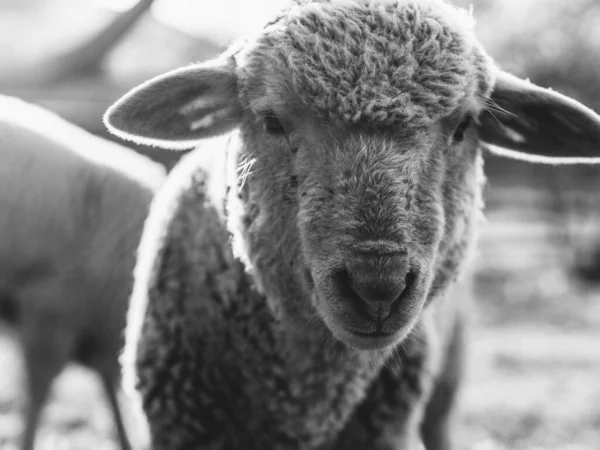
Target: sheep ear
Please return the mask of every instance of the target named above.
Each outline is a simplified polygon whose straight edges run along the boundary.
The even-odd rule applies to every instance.
[[[164,74],[150,80],[131,90],[108,109],[104,116],[104,122],[110,132],[122,138],[142,144],[174,149],[185,149],[194,147],[198,140],[224,133],[238,126],[242,116],[242,108],[238,98],[237,79],[235,64],[231,58],[221,58],[204,63],[178,69]]]
[[[600,163],[600,116],[577,101],[551,90],[543,88],[500,70],[491,98],[491,105],[479,116],[481,141],[489,145],[492,152],[509,157],[537,162],[552,163]]]

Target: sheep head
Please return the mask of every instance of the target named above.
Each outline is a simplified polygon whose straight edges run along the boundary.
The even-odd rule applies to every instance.
[[[204,138],[239,129],[238,162],[255,161],[239,182],[242,217],[236,236],[244,248],[239,253],[253,270],[276,308],[293,310],[301,300],[320,317],[334,336],[354,349],[382,349],[396,344],[412,330],[426,304],[443,294],[461,270],[475,235],[483,179],[480,142],[507,156],[543,162],[595,162],[600,156],[600,117],[573,100],[507,74],[496,67],[475,38],[471,16],[441,0],[336,0],[306,2],[292,6],[254,36],[237,43],[217,60],[179,69],[148,81],[124,96],[107,113],[105,121],[110,130],[123,138],[167,148],[188,148]]]

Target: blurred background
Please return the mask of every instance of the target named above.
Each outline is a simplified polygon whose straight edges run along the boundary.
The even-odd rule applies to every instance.
[[[460,449],[483,450],[561,450],[600,449],[600,225],[600,167],[558,167],[534,165],[486,155],[486,194],[487,224],[483,227],[476,264],[476,290],[470,339],[469,371],[463,390],[459,427]],[[285,0],[141,0],[0,0],[0,93],[17,96],[55,112],[91,132],[110,138],[100,119],[108,106],[133,86],[150,77],[182,65],[214,57],[236,37],[257,27],[275,10],[285,5]],[[457,5],[473,8],[478,33],[485,47],[502,67],[541,85],[572,96],[600,112],[600,2],[596,0],[454,0]],[[95,375],[74,364],[58,379],[43,415],[38,444],[39,449],[117,449],[115,433],[109,410]],[[22,429],[23,373],[19,349],[9,330],[1,329],[0,352],[0,449],[13,448]],[[184,152],[169,152],[139,146],[135,149],[170,168]]]

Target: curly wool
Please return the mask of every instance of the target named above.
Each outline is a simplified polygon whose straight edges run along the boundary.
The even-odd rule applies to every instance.
[[[408,0],[333,0],[305,2],[295,5],[265,27],[253,43],[248,43],[238,56],[238,63],[242,69],[242,79],[248,80],[245,87],[269,83],[269,73],[282,73],[298,98],[315,112],[326,118],[347,123],[365,123],[382,126],[397,125],[421,127],[447,115],[471,98],[482,99],[488,95],[493,83],[490,59],[481,47],[473,33],[474,21],[469,14],[441,0],[412,1]]]

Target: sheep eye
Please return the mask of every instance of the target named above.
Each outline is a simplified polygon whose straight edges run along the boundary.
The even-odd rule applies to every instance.
[[[473,118],[469,115],[467,115],[460,123],[456,129],[454,133],[453,138],[454,142],[459,143],[464,139],[464,135],[466,131],[471,124]]]
[[[285,130],[283,126],[277,117],[273,116],[266,116],[263,121],[264,130],[268,133],[274,135],[281,135],[285,134]]]

